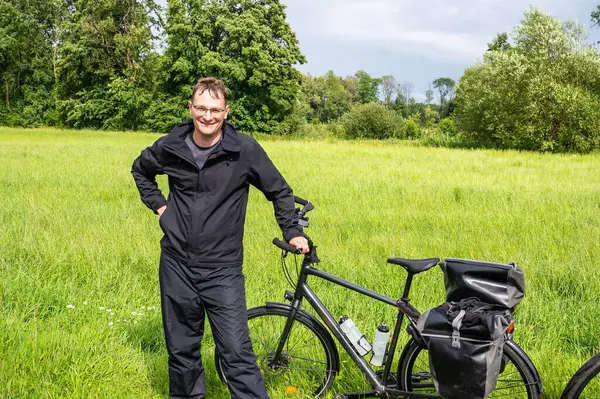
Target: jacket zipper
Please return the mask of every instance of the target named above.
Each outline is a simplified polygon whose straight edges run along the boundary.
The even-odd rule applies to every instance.
[[[201,184],[208,161],[215,158],[223,152],[222,150],[209,154],[209,155],[201,169],[199,169],[197,164],[183,153],[168,145],[164,145],[165,149],[189,163],[193,165],[198,171],[198,178],[196,182],[196,188],[194,196],[194,203],[198,203],[198,198],[200,193]],[[186,253],[187,251],[188,260],[191,264],[192,259],[190,250],[193,246],[193,244],[196,240],[198,234],[195,226],[199,225],[199,220],[194,223],[193,216],[196,212],[192,209],[192,219],[190,225],[190,232],[188,235]]]
[[[200,170],[196,162],[187,157],[185,154],[170,146],[164,145],[165,150],[175,155],[194,166],[198,171],[198,177],[200,174]],[[186,234],[188,235],[186,253],[188,260],[188,264],[191,260],[190,251],[192,241],[192,237],[194,234],[194,229],[193,216],[194,212],[192,210],[190,218],[191,218],[190,223],[190,234]],[[195,191],[195,195],[197,197],[200,186],[200,177],[199,177],[197,181],[197,186]],[[194,202],[196,202],[197,198],[194,198]]]
[[[209,162],[211,160],[219,157],[221,154],[226,153],[224,150],[220,149],[215,152],[211,152],[204,163],[203,167],[199,171],[198,175],[197,188],[195,196],[195,200],[197,203],[198,198],[201,194],[200,189],[202,186],[202,193],[207,190],[203,182],[203,178]],[[188,248],[192,248],[192,244],[199,240],[199,236],[196,229],[192,229],[192,233],[189,237]],[[206,222],[205,220],[202,222]],[[199,225],[199,223],[196,224]]]

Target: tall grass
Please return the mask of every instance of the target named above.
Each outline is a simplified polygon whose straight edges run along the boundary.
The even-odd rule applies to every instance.
[[[460,257],[503,262],[516,261],[525,272],[527,295],[517,310],[516,341],[525,349],[541,372],[548,398],[558,397],[573,372],[600,346],[600,270],[597,265],[600,254],[600,155],[550,155],[501,151],[477,151],[424,148],[374,142],[262,141],[264,147],[298,195],[314,203],[309,233],[319,248],[320,268],[393,297],[400,297],[405,275],[401,267],[385,264],[386,257]],[[0,398],[163,398],[168,396],[167,358],[161,328],[157,275],[160,233],[156,216],[142,205],[129,171],[133,159],[158,137],[150,134],[47,130],[21,130],[0,128],[0,393]],[[269,243],[278,233],[271,206],[257,190],[252,189],[247,218],[245,244],[248,303],[251,307],[281,298],[288,287],[280,268],[279,251]],[[334,315],[349,314],[370,340],[379,322],[394,323],[394,310],[342,290],[329,283],[314,281],[314,288]],[[442,303],[444,292],[441,272],[437,269],[416,277],[413,304],[422,309]],[[213,363],[214,344],[208,335],[202,349],[210,398],[227,398],[227,390],[218,380]],[[367,388],[358,369],[343,355],[343,370],[333,386],[336,391]],[[160,178],[161,187],[166,188],[166,179]]]

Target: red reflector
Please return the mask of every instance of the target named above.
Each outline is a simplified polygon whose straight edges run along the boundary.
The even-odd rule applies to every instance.
[[[515,322],[516,321],[512,320],[511,321],[506,330],[506,331],[508,334],[512,333],[513,329],[514,331]]]

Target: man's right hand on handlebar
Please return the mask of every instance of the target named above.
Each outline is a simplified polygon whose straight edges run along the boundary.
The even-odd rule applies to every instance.
[[[306,254],[309,250],[309,246],[308,241],[305,237],[300,236],[292,238],[289,242],[289,244],[295,247],[300,250],[302,254]]]

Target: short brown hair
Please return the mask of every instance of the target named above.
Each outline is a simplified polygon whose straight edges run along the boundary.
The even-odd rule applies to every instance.
[[[222,98],[225,100],[225,104],[227,104],[227,90],[222,80],[214,77],[206,77],[198,80],[196,84],[193,89],[192,95],[192,99],[199,90],[201,95],[204,91],[208,90],[209,94],[214,98]]]

